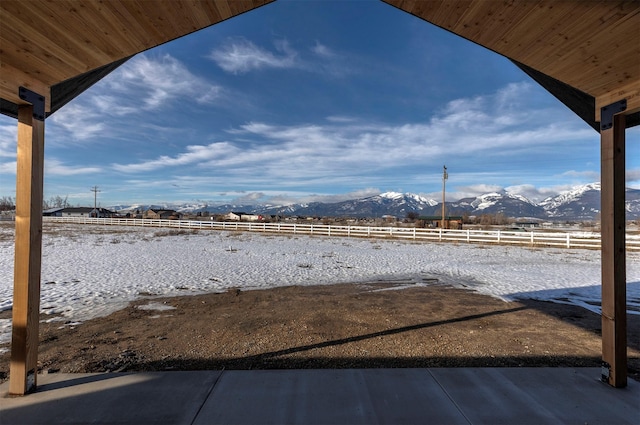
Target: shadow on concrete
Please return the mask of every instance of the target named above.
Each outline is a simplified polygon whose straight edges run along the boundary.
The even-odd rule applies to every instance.
[[[177,372],[160,374],[124,373],[80,375],[55,374],[42,376],[41,380],[45,382],[36,392],[22,397],[0,399],[0,424],[82,424],[86,423],[123,424],[190,424],[201,408],[220,376],[221,372],[211,372],[185,373]]]
[[[37,388],[37,392],[42,393],[42,392],[59,390],[59,389],[96,382],[113,378],[116,375],[106,374],[92,374],[90,375],[82,375],[72,379],[66,380],[55,380],[41,385],[39,384]]]
[[[627,389],[615,389],[597,381],[598,368],[577,369],[573,368],[440,368],[432,369],[268,370],[240,371],[213,371],[86,375],[74,379],[74,375],[44,376],[45,385],[60,385],[56,391],[37,392],[25,397],[1,400],[0,409],[0,424],[94,424],[277,424],[286,423],[309,424],[362,424],[379,423],[402,424],[428,423],[449,424],[536,424],[545,423],[636,424],[640,413],[637,403],[640,384],[633,382]],[[56,380],[75,383],[67,385]]]

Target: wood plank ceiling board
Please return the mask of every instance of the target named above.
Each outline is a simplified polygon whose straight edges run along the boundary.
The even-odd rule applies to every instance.
[[[110,0],[106,1],[64,0],[1,0],[0,5],[0,112],[15,117],[18,105],[26,103],[18,96],[19,87],[23,86],[45,96],[47,114],[53,112],[132,56],[138,53],[267,4],[274,0],[185,0],[177,1],[155,0]],[[52,93],[58,96],[64,94],[62,98],[52,97]]]
[[[542,80],[547,77],[563,84],[552,83],[546,88],[559,99],[571,99],[575,101],[583,96],[566,95],[560,91],[570,87],[592,98],[594,106],[589,116],[581,115],[592,127],[597,128],[596,122],[600,120],[599,113],[601,107],[623,98],[627,98],[627,113],[631,115],[627,125],[636,125],[640,120],[640,0],[535,0],[525,1],[503,0],[456,0],[428,1],[382,0],[387,3],[433,24],[507,57],[515,63],[536,71]],[[585,110],[583,106],[566,104],[573,110]]]

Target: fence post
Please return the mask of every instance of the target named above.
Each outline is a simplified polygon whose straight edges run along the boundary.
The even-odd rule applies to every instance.
[[[571,234],[567,233],[566,238],[566,247],[569,248],[570,248],[570,235]]]
[[[439,241],[442,241],[442,235],[443,231],[442,233],[442,228],[440,228],[439,231]]]
[[[501,241],[501,232],[499,229],[497,232],[497,243],[500,243]]]
[[[416,229],[414,226],[413,231],[413,240],[417,239],[416,238]]]
[[[534,233],[532,230],[531,235],[531,244],[533,247],[534,243]]]
[[[470,243],[470,229],[467,229],[467,242]]]

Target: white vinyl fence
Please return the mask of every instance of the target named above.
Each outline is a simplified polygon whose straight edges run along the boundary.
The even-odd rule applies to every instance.
[[[282,223],[230,222],[180,220],[162,220],[140,219],[73,217],[43,217],[46,222],[86,224],[155,227],[186,229],[202,229],[275,233],[346,237],[391,238],[424,241],[499,244],[507,244],[535,246],[600,249],[600,234],[591,232],[553,233],[549,232],[521,231],[505,231],[429,229],[406,227],[383,227]],[[627,250],[640,250],[640,236],[627,235],[626,242]]]

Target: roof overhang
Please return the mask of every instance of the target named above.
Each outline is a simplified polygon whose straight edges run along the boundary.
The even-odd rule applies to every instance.
[[[389,4],[502,55],[509,59],[599,132],[600,108],[623,98],[627,99],[627,127],[640,124],[640,34],[640,1],[588,0],[543,1],[443,0],[424,1],[402,0],[382,0]]]
[[[600,108],[623,98],[627,99],[627,127],[640,124],[640,40],[640,2],[631,0],[502,1],[492,0],[382,0],[389,4],[498,53],[509,59],[595,129],[599,130]],[[26,103],[19,96],[19,87],[23,86],[45,97],[45,112],[50,115],[135,54],[259,7],[273,0],[207,0],[179,1],[151,0],[111,0],[107,2],[70,0],[42,1],[2,0],[0,7],[0,113],[16,117],[18,105]]]
[[[0,103],[0,112],[13,117],[17,116],[18,106],[26,102],[19,97],[19,87],[24,87],[45,97],[45,111],[48,116],[115,69],[135,54],[220,22],[269,3],[274,0],[203,0],[181,1],[151,0],[120,0],[98,1],[66,0],[47,1],[43,0],[1,0],[0,5]]]

